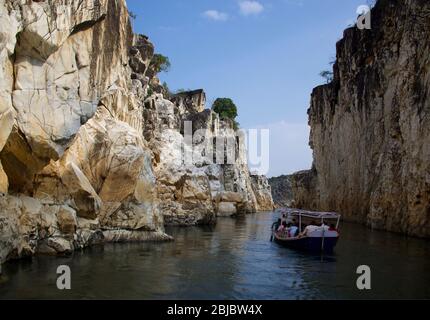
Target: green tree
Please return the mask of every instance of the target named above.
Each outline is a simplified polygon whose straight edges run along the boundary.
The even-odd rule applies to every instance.
[[[132,20],[136,20],[137,18],[137,16],[133,11],[129,10],[128,12],[129,16]]]
[[[212,106],[212,110],[217,113],[218,113],[221,119],[231,119],[233,123],[233,127],[235,130],[239,129],[239,123],[235,120],[238,115],[236,106],[232,100],[233,99],[227,98],[217,98],[214,102]]]
[[[129,15],[132,28],[134,28],[134,23],[137,18],[137,15],[133,12],[130,10],[128,12]]]
[[[226,118],[234,120],[237,116],[237,108],[233,101],[229,98],[217,98],[214,102],[212,106],[212,110],[220,115],[221,118]]]
[[[173,94],[172,93],[167,83],[168,82],[163,82],[162,87],[163,85],[165,95],[168,97],[169,97]]]
[[[161,54],[154,54],[151,61],[151,66],[155,71],[156,73],[163,72],[168,72],[171,66],[171,64],[168,57],[165,56]]]

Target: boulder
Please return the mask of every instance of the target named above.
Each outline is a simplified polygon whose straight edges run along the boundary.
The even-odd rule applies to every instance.
[[[57,212],[57,217],[59,229],[63,234],[70,235],[75,233],[77,229],[77,219],[75,210],[67,206],[61,206],[58,213]]]
[[[221,201],[237,203],[239,203],[243,202],[244,198],[243,194],[236,192],[232,192],[224,191],[226,192],[221,192],[219,197]]]
[[[60,237],[50,237],[52,238],[48,238],[46,243],[48,247],[54,249],[57,254],[70,254],[72,253],[74,249],[72,244],[70,241]]]
[[[218,208],[217,215],[221,217],[230,216],[237,214],[237,212],[236,203],[232,202],[221,202],[218,204]]]

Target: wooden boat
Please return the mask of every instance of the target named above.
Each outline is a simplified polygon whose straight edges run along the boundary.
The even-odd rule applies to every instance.
[[[306,235],[302,236],[288,237],[288,235],[282,232],[272,231],[274,241],[280,245],[294,249],[313,252],[321,252],[332,253],[338,241],[339,237],[338,227],[341,216],[339,214],[330,212],[316,212],[293,209],[284,209],[282,213],[287,215],[286,219],[291,221],[296,218],[299,220],[299,230],[302,230],[303,220],[310,219],[321,222],[322,226],[314,226],[308,230],[306,230]],[[336,225],[336,231],[332,230],[324,223],[329,220],[337,220]]]

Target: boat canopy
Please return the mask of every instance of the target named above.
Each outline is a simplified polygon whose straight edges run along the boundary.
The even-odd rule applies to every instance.
[[[305,210],[288,208],[285,208],[280,210],[280,212],[288,214],[290,216],[296,216],[307,217],[317,219],[338,219],[342,216],[340,214],[333,212],[321,212],[309,211]]]

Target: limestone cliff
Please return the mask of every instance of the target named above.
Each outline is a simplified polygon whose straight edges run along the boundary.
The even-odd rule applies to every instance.
[[[426,0],[403,1],[399,0],[379,0],[372,10],[372,30],[360,30],[354,27],[345,30],[343,39],[337,43],[337,58],[334,67],[334,79],[331,83],[314,89],[309,110],[309,122],[311,127],[310,144],[313,150],[314,164],[312,171],[297,175],[293,181],[294,196],[298,205],[306,208],[339,211],[346,219],[365,223],[372,227],[423,237],[430,237],[430,2]]]
[[[171,96],[171,101],[167,100],[160,94],[154,94],[146,98],[145,103],[151,123],[149,131],[145,133],[154,154],[154,167],[157,184],[157,192],[160,199],[160,208],[164,216],[165,223],[171,225],[188,225],[214,223],[217,216],[230,216],[245,213],[268,210],[267,202],[273,201],[259,195],[267,191],[267,185],[258,186],[256,180],[252,179],[248,169],[245,145],[243,140],[238,137],[232,127],[232,123],[226,120],[221,120],[215,112],[204,108],[205,94],[203,90],[190,91]],[[223,150],[227,145],[231,145],[234,152],[232,162],[224,161],[224,154],[220,165],[213,157],[216,153],[217,143],[221,143]],[[187,121],[189,125],[189,132],[191,141],[187,141],[186,128]],[[188,153],[190,159],[186,159]]]
[[[274,203],[273,201],[271,187],[267,178],[268,177],[257,175],[251,176],[252,182],[252,188],[256,198],[257,202],[257,208],[256,206],[257,211],[272,211],[274,208]]]
[[[151,61],[155,48],[145,35],[133,35],[125,0],[68,0],[52,1],[0,0],[0,261],[40,253],[49,254],[68,253],[91,244],[112,241],[170,240],[164,232],[164,224],[189,225],[214,222],[216,215],[231,215],[263,209],[271,199],[261,195],[264,185],[255,189],[248,170],[243,142],[230,130],[231,124],[219,119],[218,115],[205,108],[205,93],[201,90],[170,96],[160,84]],[[231,164],[214,164],[204,150],[187,146],[184,119],[192,122],[192,130],[203,129],[209,133],[222,135],[233,142],[237,153]],[[190,164],[183,162],[183,148],[191,150],[194,161]],[[196,139],[195,144],[204,146],[213,138],[210,134]]]
[[[0,262],[6,259],[41,253],[54,254],[67,252],[103,241],[138,240],[157,240],[170,239],[164,234],[163,219],[159,211],[152,165],[152,153],[143,137],[143,104],[133,92],[132,69],[128,66],[130,59],[129,50],[134,41],[125,1],[92,0],[82,1],[8,1],[0,2],[0,65],[0,122],[1,192],[0,207]]]
[[[287,207],[291,207],[293,200],[292,187],[291,176],[287,175],[280,175],[282,176],[274,177],[270,178],[268,181],[271,187],[271,190],[274,203],[277,208]]]

